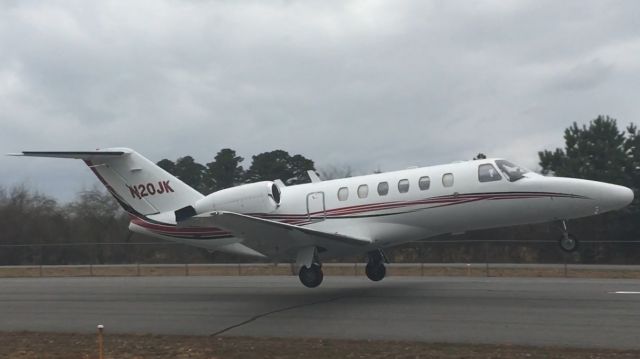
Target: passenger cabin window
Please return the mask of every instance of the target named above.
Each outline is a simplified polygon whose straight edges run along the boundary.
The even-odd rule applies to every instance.
[[[409,191],[409,180],[407,179],[401,179],[398,183],[398,191],[401,193],[405,193]]]
[[[357,190],[358,197],[361,198],[367,198],[368,194],[368,185],[364,184],[365,185],[360,185]]]
[[[478,167],[478,176],[479,182],[485,182],[498,181],[502,179],[502,177],[495,168],[492,164],[483,164]]]
[[[444,187],[452,187],[454,183],[454,177],[452,173],[447,173],[443,175],[442,179],[442,183]]]
[[[430,177],[428,176],[422,176],[424,177],[420,177],[419,182],[418,182],[420,190],[428,190],[430,186]]]
[[[389,190],[389,186],[388,182],[380,182],[377,187],[377,191],[380,196],[385,196],[388,194]]]
[[[341,201],[346,201],[348,198],[348,189],[347,187],[343,187],[338,190],[338,199]]]

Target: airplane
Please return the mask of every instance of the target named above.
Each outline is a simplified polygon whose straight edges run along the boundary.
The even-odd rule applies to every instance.
[[[309,171],[310,183],[287,186],[279,179],[245,184],[203,195],[130,148],[110,148],[93,151],[28,151],[11,155],[82,159],[130,217],[129,229],[133,232],[216,251],[265,258],[280,262],[295,262],[300,282],[311,289],[323,282],[322,260],[365,254],[369,258],[364,272],[371,281],[379,281],[385,278],[387,258],[383,250],[405,243],[425,240],[436,236],[490,228],[555,221],[563,222],[558,242],[562,250],[570,252],[577,250],[578,241],[567,229],[566,220],[599,214],[623,208],[634,200],[634,192],[627,187],[589,180],[542,176],[498,157],[324,181],[314,171]]]

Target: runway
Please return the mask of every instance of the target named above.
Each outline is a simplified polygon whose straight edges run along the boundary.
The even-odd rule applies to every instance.
[[[433,342],[515,344],[640,349],[640,280],[625,280],[517,278],[390,277],[376,284],[360,277],[327,277],[320,288],[308,289],[302,286],[296,277],[269,276],[265,277],[148,277],[0,279],[0,331],[18,330],[91,333],[98,324],[104,324],[107,332],[203,335],[213,335],[409,340]]]

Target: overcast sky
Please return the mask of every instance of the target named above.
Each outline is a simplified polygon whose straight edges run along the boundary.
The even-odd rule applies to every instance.
[[[638,120],[640,85],[640,1],[163,1],[0,1],[0,153],[28,150],[82,150],[118,146],[131,147],[154,161],[191,154],[198,162],[208,163],[220,148],[235,148],[249,166],[251,155],[279,148],[314,159],[318,168],[349,165],[359,173],[471,159],[478,151],[536,168],[538,150],[563,146],[562,131],[574,121],[585,123],[602,113],[614,116],[622,126]],[[0,185],[7,187],[21,182],[64,201],[97,182],[81,161],[0,157]]]

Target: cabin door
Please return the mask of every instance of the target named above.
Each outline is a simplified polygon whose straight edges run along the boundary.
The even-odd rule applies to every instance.
[[[307,216],[310,221],[322,221],[326,218],[326,214],[325,199],[324,192],[313,192],[308,194],[306,198],[307,212]]]

